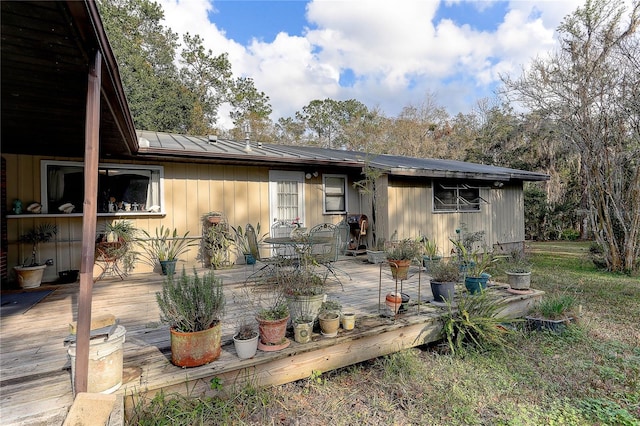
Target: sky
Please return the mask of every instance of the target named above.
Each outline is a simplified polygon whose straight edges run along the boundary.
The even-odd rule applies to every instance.
[[[250,0],[156,0],[164,9],[166,26],[181,35],[187,32],[203,36],[205,48],[212,50],[213,54],[228,53],[234,77],[251,77],[258,90],[267,93],[273,108],[271,119],[275,122],[281,117],[291,117],[311,101],[330,98],[336,100],[356,99],[370,108],[378,108],[385,116],[396,117],[407,106],[420,106],[430,97],[451,115],[471,112],[481,99],[494,98],[502,74],[519,75],[532,59],[558,47],[556,29],[564,17],[583,4],[583,0],[527,1],[338,0]],[[227,128],[232,127],[226,110],[222,109],[219,124]]]

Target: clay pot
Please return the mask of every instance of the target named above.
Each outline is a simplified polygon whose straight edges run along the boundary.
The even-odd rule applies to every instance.
[[[402,297],[401,293],[390,293],[386,295],[385,302],[386,305],[391,311],[394,315],[397,314],[398,311],[402,303]]]
[[[171,360],[174,365],[182,367],[194,367],[206,364],[218,358],[221,352],[221,323],[220,322],[206,330],[187,333],[181,332],[171,329]]]

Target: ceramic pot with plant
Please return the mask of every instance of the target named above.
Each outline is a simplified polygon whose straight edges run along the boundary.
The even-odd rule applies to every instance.
[[[235,235],[235,245],[238,250],[245,260],[246,264],[251,265],[255,264],[257,260],[252,252],[249,239],[249,235],[247,235],[247,228],[249,225],[248,223],[244,230],[240,224],[236,227],[231,227]],[[256,237],[256,243],[258,247],[262,244],[264,239],[269,235],[268,233],[260,234],[261,228],[259,221],[254,228]]]
[[[192,275],[187,275],[184,269],[179,277],[168,275],[163,282],[161,292],[155,293],[161,316],[161,321],[169,325],[171,336],[171,359],[173,364],[183,367],[193,367],[206,364],[218,358],[221,352],[221,320],[224,312],[225,298],[223,291],[222,279],[214,275],[213,271],[206,272],[201,279],[194,268]]]
[[[335,337],[340,326],[341,310],[341,304],[335,300],[328,300],[323,303],[318,318],[321,330],[323,336],[328,337]]]
[[[403,280],[408,279],[408,273],[412,260],[416,259],[420,252],[420,248],[415,240],[406,239],[399,241],[389,243],[386,250],[387,259],[394,279]]]
[[[494,254],[487,250],[476,249],[471,251],[459,240],[451,240],[455,247],[461,262],[464,266],[463,271],[465,274],[465,286],[470,294],[476,294],[485,290],[487,286],[487,282],[490,276],[486,271],[496,262],[500,259],[492,255]]]
[[[442,257],[440,253],[437,244],[433,241],[426,238],[422,238],[423,260],[423,265],[425,268],[425,272],[429,273],[432,264],[434,264],[440,261]]]
[[[264,351],[274,351],[286,348],[291,343],[286,337],[287,324],[290,318],[289,310],[285,301],[281,301],[276,305],[262,310],[257,314],[256,319],[258,323],[260,338],[258,348]]]
[[[189,231],[185,232],[183,235],[179,235],[177,229],[171,229],[163,225],[155,230],[155,235],[151,236],[146,230],[140,230],[145,237],[137,242],[143,250],[142,256],[144,261],[151,266],[154,267],[159,264],[163,275],[172,275],[175,271],[175,266],[180,257],[188,252],[190,248],[197,245],[197,242],[188,237]]]
[[[367,257],[367,262],[374,264],[378,264],[383,262],[386,260],[385,243],[385,238],[377,238],[376,243],[371,249],[366,249]]]
[[[292,319],[294,320],[300,317],[309,317],[313,323],[318,315],[325,299],[324,279],[316,273],[310,261],[307,263],[303,254],[298,268],[290,269],[285,269],[279,273],[277,279],[286,299]]]
[[[20,236],[20,241],[31,245],[31,256],[21,265],[14,267],[18,280],[18,285],[22,288],[33,288],[40,287],[46,266],[54,264],[52,260],[48,260],[43,263],[39,263],[39,244],[51,241],[57,233],[57,226],[49,223],[43,223],[28,231]]]
[[[251,324],[243,320],[239,325],[237,330],[233,337],[234,347],[239,358],[242,359],[249,359],[254,357],[257,351],[259,334]]]
[[[434,264],[430,272],[431,280],[431,289],[435,302],[443,303],[446,302],[452,302],[455,295],[455,288],[460,276],[459,266],[456,261],[448,260],[443,260],[435,264]]]
[[[530,284],[532,265],[523,251],[515,251],[504,260],[503,261],[503,268],[507,276],[507,281],[511,289],[519,291],[528,291],[530,288]]]
[[[312,339],[314,319],[309,316],[301,316],[293,319],[294,336],[294,340],[298,343],[304,344],[310,342]]]

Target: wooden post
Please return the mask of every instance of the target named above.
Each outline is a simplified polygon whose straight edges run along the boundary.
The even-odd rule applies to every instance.
[[[86,108],[85,141],[84,191],[82,235],[82,253],[80,271],[80,288],[77,311],[77,337],[76,358],[74,386],[76,394],[87,391],[88,379],[89,349],[93,279],[94,252],[97,216],[97,208],[99,145],[101,81],[102,57],[98,50],[89,72]]]

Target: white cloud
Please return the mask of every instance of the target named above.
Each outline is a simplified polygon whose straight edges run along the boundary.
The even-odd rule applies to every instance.
[[[533,57],[555,47],[554,31],[563,18],[583,2],[574,1],[512,1],[504,18],[493,32],[479,31],[445,18],[434,26],[433,19],[439,6],[439,2],[417,0],[381,1],[313,0],[307,6],[307,22],[311,28],[302,37],[281,33],[270,43],[255,39],[246,47],[228,39],[225,34],[206,18],[214,7],[208,0],[159,0],[165,11],[166,24],[177,32],[199,33],[205,40],[205,46],[217,54],[228,51],[234,75],[253,77],[257,88],[269,95],[274,111],[272,119],[290,116],[314,99],[357,99],[371,107],[379,106],[387,115],[396,115],[405,105],[420,103],[428,91],[439,95],[438,102],[454,114],[472,110],[474,96],[486,96],[497,83],[499,73],[517,72]],[[344,88],[339,85],[340,72],[351,68],[357,79],[352,87]],[[480,2],[474,6],[481,11],[489,6],[489,2]]]

